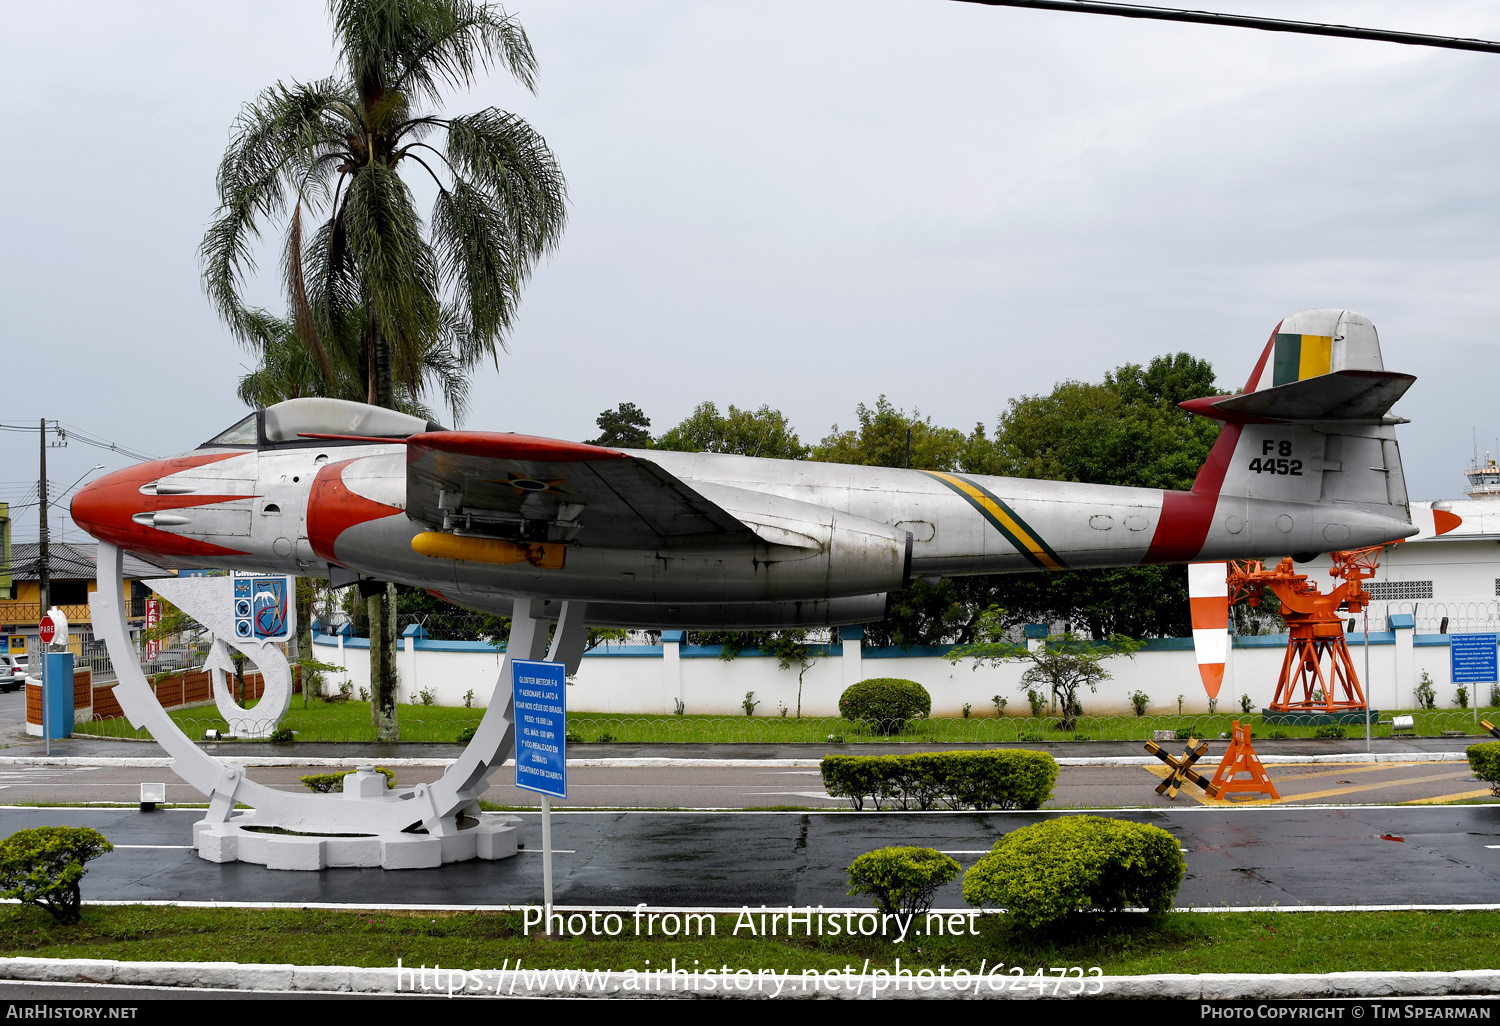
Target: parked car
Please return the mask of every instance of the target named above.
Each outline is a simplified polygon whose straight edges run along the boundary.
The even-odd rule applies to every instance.
[[[0,692],[7,693],[18,690],[24,686],[27,680],[28,672],[28,657],[24,655],[18,655],[0,654]]]

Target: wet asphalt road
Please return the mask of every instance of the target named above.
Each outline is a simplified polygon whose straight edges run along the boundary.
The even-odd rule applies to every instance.
[[[556,898],[559,905],[594,907],[637,905],[732,908],[748,905],[850,907],[864,904],[847,896],[846,868],[857,855],[896,843],[938,848],[968,868],[1004,833],[1042,819],[1047,813],[653,812],[558,813],[554,819]],[[1188,873],[1177,898],[1181,906],[1449,905],[1500,902],[1500,806],[1222,809],[1205,807],[1108,813],[1170,830],[1186,850]],[[360,907],[379,905],[497,906],[536,903],[542,893],[539,816],[522,813],[528,850],[509,860],[454,864],[438,870],[335,869],[312,873],[267,870],[250,864],[208,864],[187,848],[198,809],[143,814],[129,809],[0,809],[0,835],[37,825],[88,825],[100,830],[119,848],[91,864],[83,885],[85,900],[141,901],[328,902]],[[957,881],[938,892],[936,907],[964,907]]]

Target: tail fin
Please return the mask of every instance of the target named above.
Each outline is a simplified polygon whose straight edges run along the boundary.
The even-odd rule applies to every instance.
[[[1376,327],[1365,317],[1343,309],[1312,309],[1290,315],[1274,329],[1243,392],[1234,396],[1201,398],[1180,404],[1187,410],[1225,423],[1219,438],[1189,493],[1167,493],[1164,516],[1147,561],[1186,560],[1209,557],[1212,551],[1263,543],[1267,552],[1311,552],[1376,543],[1412,533],[1406,487],[1393,425],[1406,421],[1387,412],[1415,380],[1415,376],[1384,370]],[[1304,507],[1320,507],[1310,517]]]

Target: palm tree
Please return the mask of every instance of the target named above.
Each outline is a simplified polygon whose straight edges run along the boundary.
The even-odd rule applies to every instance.
[[[341,360],[335,368],[335,379],[328,380],[289,319],[254,313],[250,333],[259,355],[258,366],[241,377],[237,391],[240,399],[254,408],[264,408],[289,399],[316,395],[363,402],[367,397],[355,363]],[[435,348],[424,357],[422,386],[438,390],[448,406],[460,420],[468,402],[469,381],[464,368],[458,367],[450,352]],[[402,412],[429,420],[439,419],[420,393],[414,393],[396,381],[392,406]]]
[[[452,382],[486,355],[497,359],[514,317],[520,289],[536,260],[557,245],[565,220],[565,183],[549,147],[524,120],[495,108],[447,118],[437,112],[441,89],[473,86],[481,72],[498,65],[533,92],[536,62],[525,32],[506,12],[468,0],[330,0],[341,65],[336,76],[312,83],[275,84],[242,109],[218,174],[220,206],[200,248],[206,292],[235,337],[261,354],[266,395],[361,392],[366,402],[389,407],[411,404],[435,378],[458,417],[466,393]],[[370,598],[373,712],[381,739],[395,740],[394,586]],[[240,294],[264,220],[282,218],[287,226],[281,268],[290,307],[285,320],[244,304]],[[437,201],[425,226],[402,172],[425,176],[437,186]]]

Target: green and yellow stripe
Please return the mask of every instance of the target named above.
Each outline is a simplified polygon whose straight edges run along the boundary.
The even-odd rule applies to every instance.
[[[1331,369],[1331,359],[1332,337],[1301,334],[1279,333],[1276,337],[1274,356],[1272,385],[1277,386],[1329,373]]]
[[[1038,569],[1064,569],[1066,564],[1029,525],[1005,502],[978,484],[961,476],[942,472],[922,471],[927,475],[941,482],[963,497],[1023,555]]]

